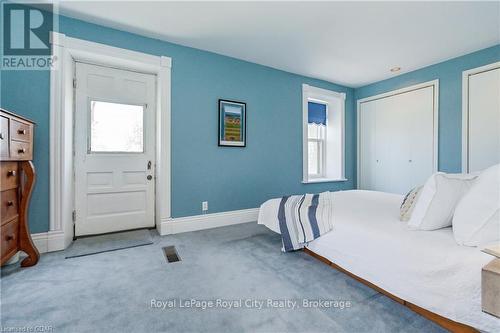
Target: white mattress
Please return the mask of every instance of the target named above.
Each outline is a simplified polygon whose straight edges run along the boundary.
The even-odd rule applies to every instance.
[[[354,274],[407,301],[455,321],[469,325],[483,331],[492,332],[500,332],[500,319],[481,311],[481,268],[493,258],[476,248],[456,245],[451,228],[432,231],[416,231],[408,229],[407,224],[399,220],[399,207],[403,196],[387,193],[355,190],[336,192],[334,196],[334,213],[333,230],[310,243],[308,248]],[[280,199],[271,199],[261,206],[258,223],[266,225],[270,229],[279,233],[277,215]]]

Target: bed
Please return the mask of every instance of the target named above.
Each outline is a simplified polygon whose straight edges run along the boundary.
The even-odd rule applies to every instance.
[[[399,220],[399,208],[403,197],[399,195],[372,191],[353,190],[336,192],[333,197],[334,213],[333,229],[307,245],[306,251],[329,262],[355,276],[381,289],[415,310],[430,311],[426,317],[432,319],[432,315],[436,314],[455,322],[467,325],[486,332],[498,332],[500,328],[500,319],[481,311],[481,268],[493,258],[474,247],[458,246],[455,241],[450,227],[433,231],[415,231],[408,229],[407,224]],[[263,204],[260,209],[258,223],[266,226],[274,232],[280,232],[277,216],[280,199],[271,199]]]

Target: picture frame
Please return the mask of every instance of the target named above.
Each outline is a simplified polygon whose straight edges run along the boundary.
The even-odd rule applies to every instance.
[[[219,99],[218,102],[219,113],[218,130],[218,146],[223,147],[246,147],[246,103],[231,100]]]

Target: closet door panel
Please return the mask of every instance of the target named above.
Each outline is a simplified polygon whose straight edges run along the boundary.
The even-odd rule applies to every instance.
[[[408,136],[409,140],[408,145],[408,160],[406,161],[409,165],[409,175],[406,185],[405,192],[416,186],[423,185],[428,178],[434,171],[434,128],[437,124],[434,123],[434,108],[433,97],[434,91],[433,87],[429,87],[414,91],[406,104],[408,109]]]
[[[376,159],[375,168],[375,178],[373,181],[374,189],[386,192],[392,192],[392,183],[393,173],[395,169],[393,165],[394,128],[396,124],[394,117],[393,104],[392,100],[387,98],[376,100],[376,114],[375,125],[376,129],[375,142]]]
[[[391,101],[390,110],[392,120],[390,124],[391,137],[390,150],[391,156],[390,160],[391,170],[391,183],[390,188],[386,191],[394,193],[405,193],[412,176],[409,169],[410,151],[411,143],[413,139],[409,133],[411,133],[411,118],[412,110],[408,106],[408,99],[412,97],[407,94],[401,94],[387,99]]]
[[[488,71],[469,76],[469,127],[468,131],[469,145],[469,172],[481,171],[495,164],[500,163],[500,68]]]
[[[376,129],[375,125],[376,115],[376,103],[362,103],[360,106],[360,124],[359,128],[360,132],[359,138],[360,142],[359,146],[360,150],[360,161],[359,166],[361,171],[359,180],[360,188],[371,190],[375,189],[373,182],[375,178],[376,153],[375,138],[375,133]]]

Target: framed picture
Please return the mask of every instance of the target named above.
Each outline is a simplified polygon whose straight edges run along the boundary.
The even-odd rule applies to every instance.
[[[218,146],[237,147],[246,147],[246,103],[219,99],[219,133]]]

